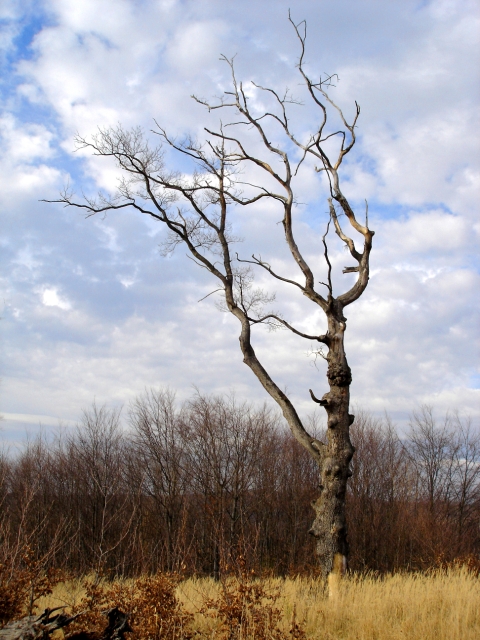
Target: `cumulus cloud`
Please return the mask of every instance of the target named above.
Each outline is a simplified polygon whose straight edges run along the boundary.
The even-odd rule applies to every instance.
[[[306,136],[318,120],[295,70],[299,46],[287,18],[287,0],[238,3],[202,1],[46,0],[37,6],[4,2],[5,40],[13,54],[8,64],[11,92],[0,117],[0,196],[5,214],[5,236],[2,241],[4,316],[2,323],[8,344],[2,361],[4,414],[71,419],[96,395],[98,401],[126,402],[146,386],[170,384],[184,398],[195,383],[205,390],[221,392],[232,386],[250,399],[264,400],[263,390],[240,360],[235,319],[216,311],[213,296],[199,303],[216,285],[180,251],[164,260],[157,251],[163,232],[159,225],[127,211],[87,220],[78,212],[38,202],[42,198],[53,199],[65,182],[78,193],[114,192],[119,175],[114,164],[83,151],[74,153],[73,134],[92,135],[99,126],[142,126],[149,138],[154,118],[175,135],[205,136],[203,126],[219,127],[219,111],[208,112],[188,96],[215,97],[230,87],[229,67],[217,60],[221,53],[232,57],[254,108],[272,107],[269,96],[252,86],[250,79],[282,91],[288,86],[305,105],[292,105],[292,125],[299,136]],[[362,299],[348,308],[347,352],[354,373],[353,399],[377,411],[390,410],[401,421],[417,403],[430,402],[443,409],[459,407],[477,416],[479,389],[475,387],[475,321],[478,316],[478,252],[479,128],[474,82],[479,19],[474,2],[468,0],[321,2],[298,1],[295,6],[294,19],[308,18],[307,64],[312,73],[338,72],[340,80],[331,92],[350,118],[355,98],[362,106],[357,145],[344,167],[344,190],[362,216],[367,197],[375,236],[370,285]],[[259,354],[305,415],[312,409],[307,390],[313,386],[320,396],[325,385],[323,360],[307,356],[313,346],[285,332],[270,333],[260,328],[254,340]],[[314,269],[316,280],[326,279],[321,240],[327,220],[327,185],[308,163],[295,179],[298,197],[295,219],[298,242]],[[259,252],[280,272],[291,279],[301,276],[285,250],[277,203],[262,203],[237,214],[234,231],[246,239],[237,248],[246,257]],[[277,304],[292,323],[308,332],[324,329],[323,316],[296,292],[276,283]],[[350,261],[331,233],[330,244],[336,292],[348,287],[353,277],[340,274]],[[165,160],[184,172],[187,168],[168,152]],[[247,131],[252,151],[263,153],[260,143]],[[246,182],[257,180],[253,167],[243,175]],[[261,286],[273,288],[263,273],[256,278]]]
[[[45,288],[42,294],[42,302],[45,306],[52,307],[57,307],[63,310],[71,310],[71,304],[65,299],[59,296],[58,292],[56,288]]]

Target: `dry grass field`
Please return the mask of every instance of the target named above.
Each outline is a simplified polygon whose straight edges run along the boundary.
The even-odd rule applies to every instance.
[[[206,579],[187,579],[176,584],[177,610],[191,614],[190,621],[183,631],[179,629],[167,636],[172,638],[253,639],[303,638],[329,640],[477,640],[480,636],[480,579],[467,569],[459,568],[425,574],[400,574],[380,578],[372,576],[346,578],[334,595],[326,596],[319,581],[311,578],[271,579],[247,582],[230,579],[224,583]],[[64,605],[78,606],[85,594],[81,581],[58,584],[52,595],[39,601],[39,607]],[[129,588],[136,588],[133,583],[123,582],[119,588],[125,596]],[[136,638],[142,637],[138,623]]]

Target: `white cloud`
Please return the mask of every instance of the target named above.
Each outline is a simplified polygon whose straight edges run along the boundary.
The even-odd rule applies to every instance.
[[[213,97],[229,86],[228,68],[217,61],[219,54],[233,55],[252,102],[260,109],[268,98],[249,84],[250,79],[303,95],[295,69],[299,48],[287,19],[287,0],[235,3],[206,0],[137,3],[129,0],[45,0],[48,23],[34,36],[31,55],[20,54],[16,68],[18,89],[1,119],[0,191],[9,233],[2,257],[11,282],[4,284],[7,304],[4,326],[9,336],[4,398],[10,414],[61,415],[70,418],[93,398],[122,403],[150,384],[169,384],[185,396],[194,382],[206,390],[222,391],[233,385],[251,399],[264,399],[264,392],[241,361],[235,320],[216,311],[211,298],[197,304],[216,284],[186,260],[183,249],[167,261],[158,257],[159,227],[123,211],[86,222],[78,212],[37,203],[39,199],[52,197],[69,175],[76,190],[114,189],[118,173],[112,164],[73,150],[73,132],[89,135],[100,125],[142,125],[148,132],[153,117],[175,134],[185,132],[204,136],[203,125],[218,126],[220,112],[209,113],[190,99],[190,93]],[[358,142],[343,173],[345,191],[362,211],[366,197],[376,232],[369,289],[348,311],[347,352],[354,372],[353,394],[364,406],[406,413],[419,402],[432,402],[442,410],[459,405],[478,416],[478,390],[471,388],[479,281],[474,262],[478,244],[479,128],[474,85],[478,19],[473,1],[434,0],[420,6],[412,0],[312,2],[298,1],[294,14],[309,21],[308,64],[313,73],[338,70],[341,80],[332,94],[350,114],[355,97],[362,106]],[[321,361],[318,373],[305,355],[310,345],[282,331],[272,335],[260,329],[255,335],[255,348],[305,413],[312,409],[306,389],[327,387]],[[247,239],[238,249],[247,257],[255,250],[287,277],[300,277],[285,249],[277,202],[239,211],[235,230]],[[314,267],[316,280],[325,279],[321,238],[326,221],[325,185],[311,167],[297,177],[298,200],[295,222],[299,245]],[[278,305],[296,326],[313,332],[325,325],[321,314],[304,299],[278,285]],[[292,108],[292,124],[304,136],[319,117],[307,106]],[[351,263],[332,234],[330,256],[336,269]],[[11,3],[6,6],[13,34],[22,29]],[[340,275],[333,281],[339,290],[354,278]],[[252,151],[262,148],[248,131]],[[247,182],[255,177],[252,166],[243,175]],[[262,273],[257,280],[263,286],[269,283]]]
[[[213,63],[217,63],[222,40],[229,31],[227,26],[221,19],[211,21],[201,21],[179,26],[172,41],[167,50],[167,57],[171,67],[190,78],[195,74],[204,73],[209,70]]]
[[[54,288],[45,288],[42,294],[42,302],[45,306],[52,307],[57,307],[63,310],[71,310],[71,304],[65,299],[59,296],[58,291]]]
[[[385,202],[400,202],[411,205],[418,205],[443,202],[452,209],[462,209],[469,204],[474,204],[480,188],[480,168],[467,165],[477,160],[478,136],[478,117],[469,109],[458,109],[434,118],[426,118],[422,121],[407,121],[393,132],[386,129],[371,132],[365,142],[366,149],[370,156],[375,159],[378,178],[379,196]]]
[[[381,232],[385,237],[390,239],[389,244],[389,253],[393,249],[397,254],[411,258],[411,254],[418,254],[429,255],[433,252],[450,256],[468,245],[471,238],[472,231],[467,218],[436,210],[423,213],[412,212],[409,216],[402,220],[392,220],[381,224]]]
[[[54,185],[60,184],[61,172],[46,162],[55,157],[56,153],[53,143],[55,138],[54,134],[43,125],[22,123],[9,112],[5,112],[0,118],[0,137],[1,141],[0,158],[0,188],[2,195],[3,207],[9,208],[38,194],[40,189],[46,190]]]
[[[2,137],[3,149],[3,153],[14,162],[31,162],[39,158],[44,159],[53,157],[54,151],[51,144],[54,135],[42,125],[32,124],[19,125],[11,114],[7,114],[0,118],[0,136]]]

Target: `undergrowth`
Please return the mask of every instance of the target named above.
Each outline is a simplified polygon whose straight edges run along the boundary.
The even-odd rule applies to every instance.
[[[126,581],[108,581],[97,577],[88,577],[83,581],[84,595],[80,601],[71,608],[72,614],[81,614],[69,628],[69,634],[82,630],[99,633],[105,628],[105,618],[103,614],[106,610],[116,607],[129,614],[129,623],[133,631],[127,636],[136,640],[188,640],[194,637],[192,629],[193,615],[185,611],[176,597],[178,577],[159,574],[155,576],[148,576]]]
[[[135,579],[112,580],[97,574],[78,580],[71,578],[59,582],[60,574],[45,571],[28,556],[24,558],[22,571],[15,576],[8,575],[0,567],[0,606],[4,623],[36,610],[63,605],[68,613],[82,613],[65,631],[66,637],[82,631],[100,635],[105,626],[104,612],[115,606],[129,614],[129,623],[133,631],[125,636],[130,640],[398,640],[471,640],[480,637],[480,581],[477,572],[468,567],[451,567],[426,573],[402,574],[381,577],[372,575],[346,577],[334,597],[328,597],[320,580],[306,577],[288,578],[256,578],[244,571],[217,581],[207,578],[184,578],[174,575],[143,576]]]
[[[25,546],[19,553],[15,563],[11,562],[0,562],[0,627],[10,621],[26,615],[30,615],[35,611],[38,600],[52,593],[58,583],[65,580],[65,575],[62,571],[51,568],[46,568],[43,559],[36,559],[33,551],[29,546]]]

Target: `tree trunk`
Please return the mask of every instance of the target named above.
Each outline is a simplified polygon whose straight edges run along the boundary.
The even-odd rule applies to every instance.
[[[355,418],[349,412],[349,404],[351,372],[346,359],[344,348],[344,335],[346,323],[342,307],[337,301],[333,300],[328,315],[328,328],[327,339],[329,350],[327,357],[328,365],[327,375],[330,389],[319,402],[326,410],[328,417],[327,441],[323,451],[323,458],[320,464],[320,496],[313,504],[316,514],[310,533],[317,538],[317,553],[320,566],[324,577],[331,576],[335,580],[345,572],[348,553],[348,549],[345,510],[345,502],[347,482],[351,474],[349,466],[354,450],[349,437],[350,426]]]

